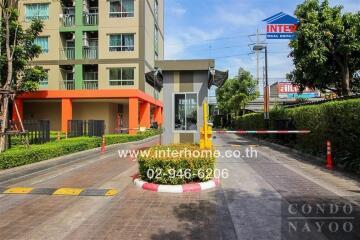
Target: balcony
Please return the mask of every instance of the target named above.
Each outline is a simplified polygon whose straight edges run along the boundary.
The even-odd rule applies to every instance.
[[[98,46],[93,46],[89,47],[84,47],[83,50],[83,58],[86,59],[97,59],[98,57]]]
[[[63,49],[60,49],[60,59],[63,60],[71,60],[75,59],[75,47],[67,47]]]
[[[98,89],[98,72],[84,72],[83,89],[90,90],[94,90]]]
[[[62,19],[61,17],[61,22],[63,27],[70,27],[75,25],[75,8],[73,7],[66,7],[62,9],[63,15]]]
[[[83,24],[87,26],[97,26],[98,24],[98,13],[96,12],[94,13],[88,13],[84,14],[83,19]]]
[[[75,90],[75,81],[73,80],[63,80],[65,81],[60,81],[60,86],[58,87],[62,90]]]

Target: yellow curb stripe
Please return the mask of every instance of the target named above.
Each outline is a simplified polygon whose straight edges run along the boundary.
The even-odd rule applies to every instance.
[[[34,188],[18,187],[15,187],[7,189],[5,192],[2,193],[7,194],[25,194],[30,193],[33,189]]]
[[[119,191],[114,189],[112,189],[108,190],[105,194],[105,196],[113,196],[117,194],[118,194]]]
[[[75,196],[80,194],[84,189],[82,188],[60,188],[56,190],[53,194],[54,195],[68,195]]]

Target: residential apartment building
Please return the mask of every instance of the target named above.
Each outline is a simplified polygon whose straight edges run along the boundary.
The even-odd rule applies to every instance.
[[[162,124],[162,96],[161,85],[156,79],[158,74],[155,70],[155,60],[162,60],[164,55],[164,0],[19,0],[20,19],[26,27],[33,18],[43,19],[45,25],[44,30],[36,40],[36,44],[42,47],[42,54],[31,64],[43,66],[48,74],[48,79],[40,83],[39,91],[21,95],[16,101],[23,119],[49,119],[52,130],[67,132],[67,120],[87,120],[92,119],[105,120],[106,128],[106,133],[113,133],[119,128],[129,128],[131,133],[136,132],[132,129],[140,127],[150,127],[151,121]]]

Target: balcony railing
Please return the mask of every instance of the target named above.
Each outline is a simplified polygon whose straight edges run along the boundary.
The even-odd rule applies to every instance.
[[[63,16],[61,20],[62,24],[62,26],[67,27],[74,26],[75,24],[75,8],[73,7],[64,7],[63,9],[62,7]]]
[[[98,25],[98,13],[86,13],[85,15],[84,13],[83,20],[83,24],[86,25],[90,26],[94,26]]]
[[[98,80],[84,80],[83,83],[83,89],[92,90],[97,90],[98,88]]]
[[[83,50],[83,58],[86,59],[97,59],[98,57],[98,47],[96,46],[92,46],[90,47],[84,47]]]
[[[63,80],[65,81],[60,82],[60,89],[65,90],[75,90],[75,81],[73,80]]]
[[[84,72],[83,89],[94,90],[94,89],[98,89],[98,72]]]
[[[75,25],[75,15],[64,15],[62,19],[62,26],[66,27],[70,27]]]
[[[68,48],[60,49],[60,58],[63,60],[71,60],[75,59],[75,47],[66,47]]]

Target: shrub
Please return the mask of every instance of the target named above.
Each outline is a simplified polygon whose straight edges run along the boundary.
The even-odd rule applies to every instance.
[[[215,159],[212,151],[202,151],[198,145],[189,145],[180,144],[176,145],[159,145],[152,147],[138,156],[140,178],[145,181],[161,184],[169,184],[173,185],[191,182],[203,182],[212,179],[214,175]]]
[[[78,138],[70,138],[37,145],[31,145],[28,147],[21,145],[12,148],[0,154],[0,169],[5,169],[28,164],[50,159],[61,156],[94,148],[100,147],[102,139],[97,137],[80,137]],[[148,137],[153,136],[158,134],[160,130],[149,130],[144,132],[140,132],[135,135],[120,134],[108,135],[106,137],[106,144],[109,145],[118,143],[122,143],[144,139]]]
[[[326,140],[331,140],[334,159],[336,164],[340,164],[351,171],[360,172],[360,140],[360,99],[347,100],[327,102],[317,105],[302,106],[293,108],[283,109],[277,109],[270,112],[270,117],[273,121],[277,119],[292,119],[296,129],[309,129],[312,133],[305,135],[296,135],[293,142],[286,142],[287,138],[281,140],[281,136],[274,136],[279,140],[292,146],[301,149],[307,153],[324,156],[326,152]],[[256,113],[243,116],[237,119],[237,127],[246,130],[263,129],[263,113]],[[274,127],[273,123],[271,126]]]

